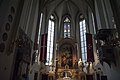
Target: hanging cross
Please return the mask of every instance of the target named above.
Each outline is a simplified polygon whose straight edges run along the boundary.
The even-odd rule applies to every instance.
[[[92,47],[92,45],[90,44],[88,44],[88,49],[91,49]]]

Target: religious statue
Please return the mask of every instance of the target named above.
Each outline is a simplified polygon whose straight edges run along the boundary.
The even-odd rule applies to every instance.
[[[85,68],[83,61],[82,63],[81,57],[78,62],[78,66],[80,70],[79,75],[80,75],[79,78],[81,80],[85,80],[85,72],[83,70],[84,66]]]
[[[78,62],[78,66],[81,72],[82,71],[83,73],[84,64],[81,59],[81,57]]]
[[[77,69],[78,69],[78,63],[75,59],[74,68]]]

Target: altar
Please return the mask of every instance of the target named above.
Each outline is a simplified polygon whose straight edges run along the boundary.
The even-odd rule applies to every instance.
[[[70,38],[62,38],[64,39],[60,39],[57,43],[57,46],[56,57],[58,61],[57,63],[56,63],[58,68],[64,68],[66,64],[68,65],[70,69],[73,69],[74,67],[75,61],[77,61],[78,60],[77,49],[76,41],[74,39]]]
[[[86,72],[84,72],[85,70],[83,72],[83,68],[85,67],[86,68],[85,69],[89,70],[88,69],[90,65],[89,63],[87,68],[86,67],[84,65],[84,64],[79,56],[77,52],[77,47],[76,43],[77,44],[75,40],[70,38],[66,38],[59,40],[57,43],[57,47],[56,54],[55,58],[56,58],[54,63],[57,65],[52,64],[50,67],[50,70],[48,75],[49,79],[50,80],[56,80],[54,79],[61,80],[86,80],[86,76],[89,71]]]
[[[57,62],[56,63],[56,67],[57,71],[56,69],[57,76],[59,79],[60,80],[60,79],[63,80],[72,80],[73,78],[73,77],[77,76],[78,72],[77,74],[78,67],[77,62],[78,61],[77,48],[76,41],[74,39],[70,38],[62,38],[64,39],[60,39],[57,43],[57,49],[56,56]],[[66,76],[67,74],[67,78]]]
[[[60,78],[56,80],[75,80],[73,79],[72,79],[68,77],[69,78]]]

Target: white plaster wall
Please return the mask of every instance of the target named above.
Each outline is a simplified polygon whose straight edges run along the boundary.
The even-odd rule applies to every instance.
[[[107,75],[108,80],[119,80],[120,78],[120,69],[113,64],[112,63],[111,67],[106,63],[104,61],[102,66],[99,62],[96,66],[96,70],[97,68],[101,68],[101,71],[103,71],[103,75]]]
[[[11,45],[7,42],[9,42],[10,39],[11,41],[11,33],[12,32],[8,33],[8,40],[4,42],[6,46],[5,47],[5,51],[2,53],[0,53],[0,79],[3,80],[10,80],[12,76],[13,68],[14,53],[14,49],[13,52],[10,53],[12,54],[8,55],[6,54],[11,52],[9,52],[7,51],[8,45]],[[5,0],[7,1],[3,1],[0,6],[0,24],[3,26],[0,26],[2,30],[0,33],[3,34],[1,33],[5,32],[5,25],[8,21],[8,16],[10,13],[13,17],[13,23],[14,21],[14,17],[10,12],[11,5],[12,6],[14,6],[16,12],[16,7],[17,9],[18,5],[19,0]],[[11,27],[12,29],[13,25],[11,22]],[[2,42],[2,40],[0,37],[0,42]],[[15,12],[14,15],[16,15]]]
[[[100,28],[101,30],[100,18],[98,9],[96,1],[95,2],[95,11],[97,23],[98,27],[97,25],[99,31]]]
[[[32,3],[30,12],[28,21],[27,25],[28,29],[26,30],[27,34],[31,39],[32,35],[32,34],[35,28],[36,28],[37,21],[38,17],[37,19],[36,15],[37,17],[36,10],[38,11],[38,7],[37,9],[38,5],[37,3],[40,3],[38,1],[40,0],[32,0]]]
[[[32,7],[30,7],[32,3],[31,4],[32,0],[27,1],[29,0],[25,0],[24,4],[23,8],[24,7],[22,12],[20,21],[19,26],[20,27],[22,28],[25,33],[26,33],[26,31],[28,27],[27,25],[29,17],[30,12],[30,8]]]
[[[38,18],[41,18],[39,17],[38,17],[39,5],[39,0],[37,0],[36,3],[35,12],[33,20],[34,20],[33,23],[33,27],[31,31],[32,32],[31,35],[31,39],[34,43],[35,38],[34,40],[36,31],[37,24],[38,20],[37,22]]]
[[[109,0],[103,0],[105,8],[107,9],[105,9],[106,11],[106,15],[108,23],[108,28],[113,28],[114,27],[113,24],[115,24],[111,21],[113,20],[112,17],[113,19],[113,14]]]

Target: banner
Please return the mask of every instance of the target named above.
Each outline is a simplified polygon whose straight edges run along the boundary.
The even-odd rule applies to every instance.
[[[41,38],[41,42],[40,55],[40,61],[43,60],[47,61],[46,60],[47,54],[47,34],[42,34]]]
[[[40,61],[44,60],[42,59],[43,55],[43,47],[41,47],[40,50]]]
[[[93,34],[87,33],[86,34],[86,39],[87,51],[87,62],[94,62],[94,59],[93,48],[92,35]]]

